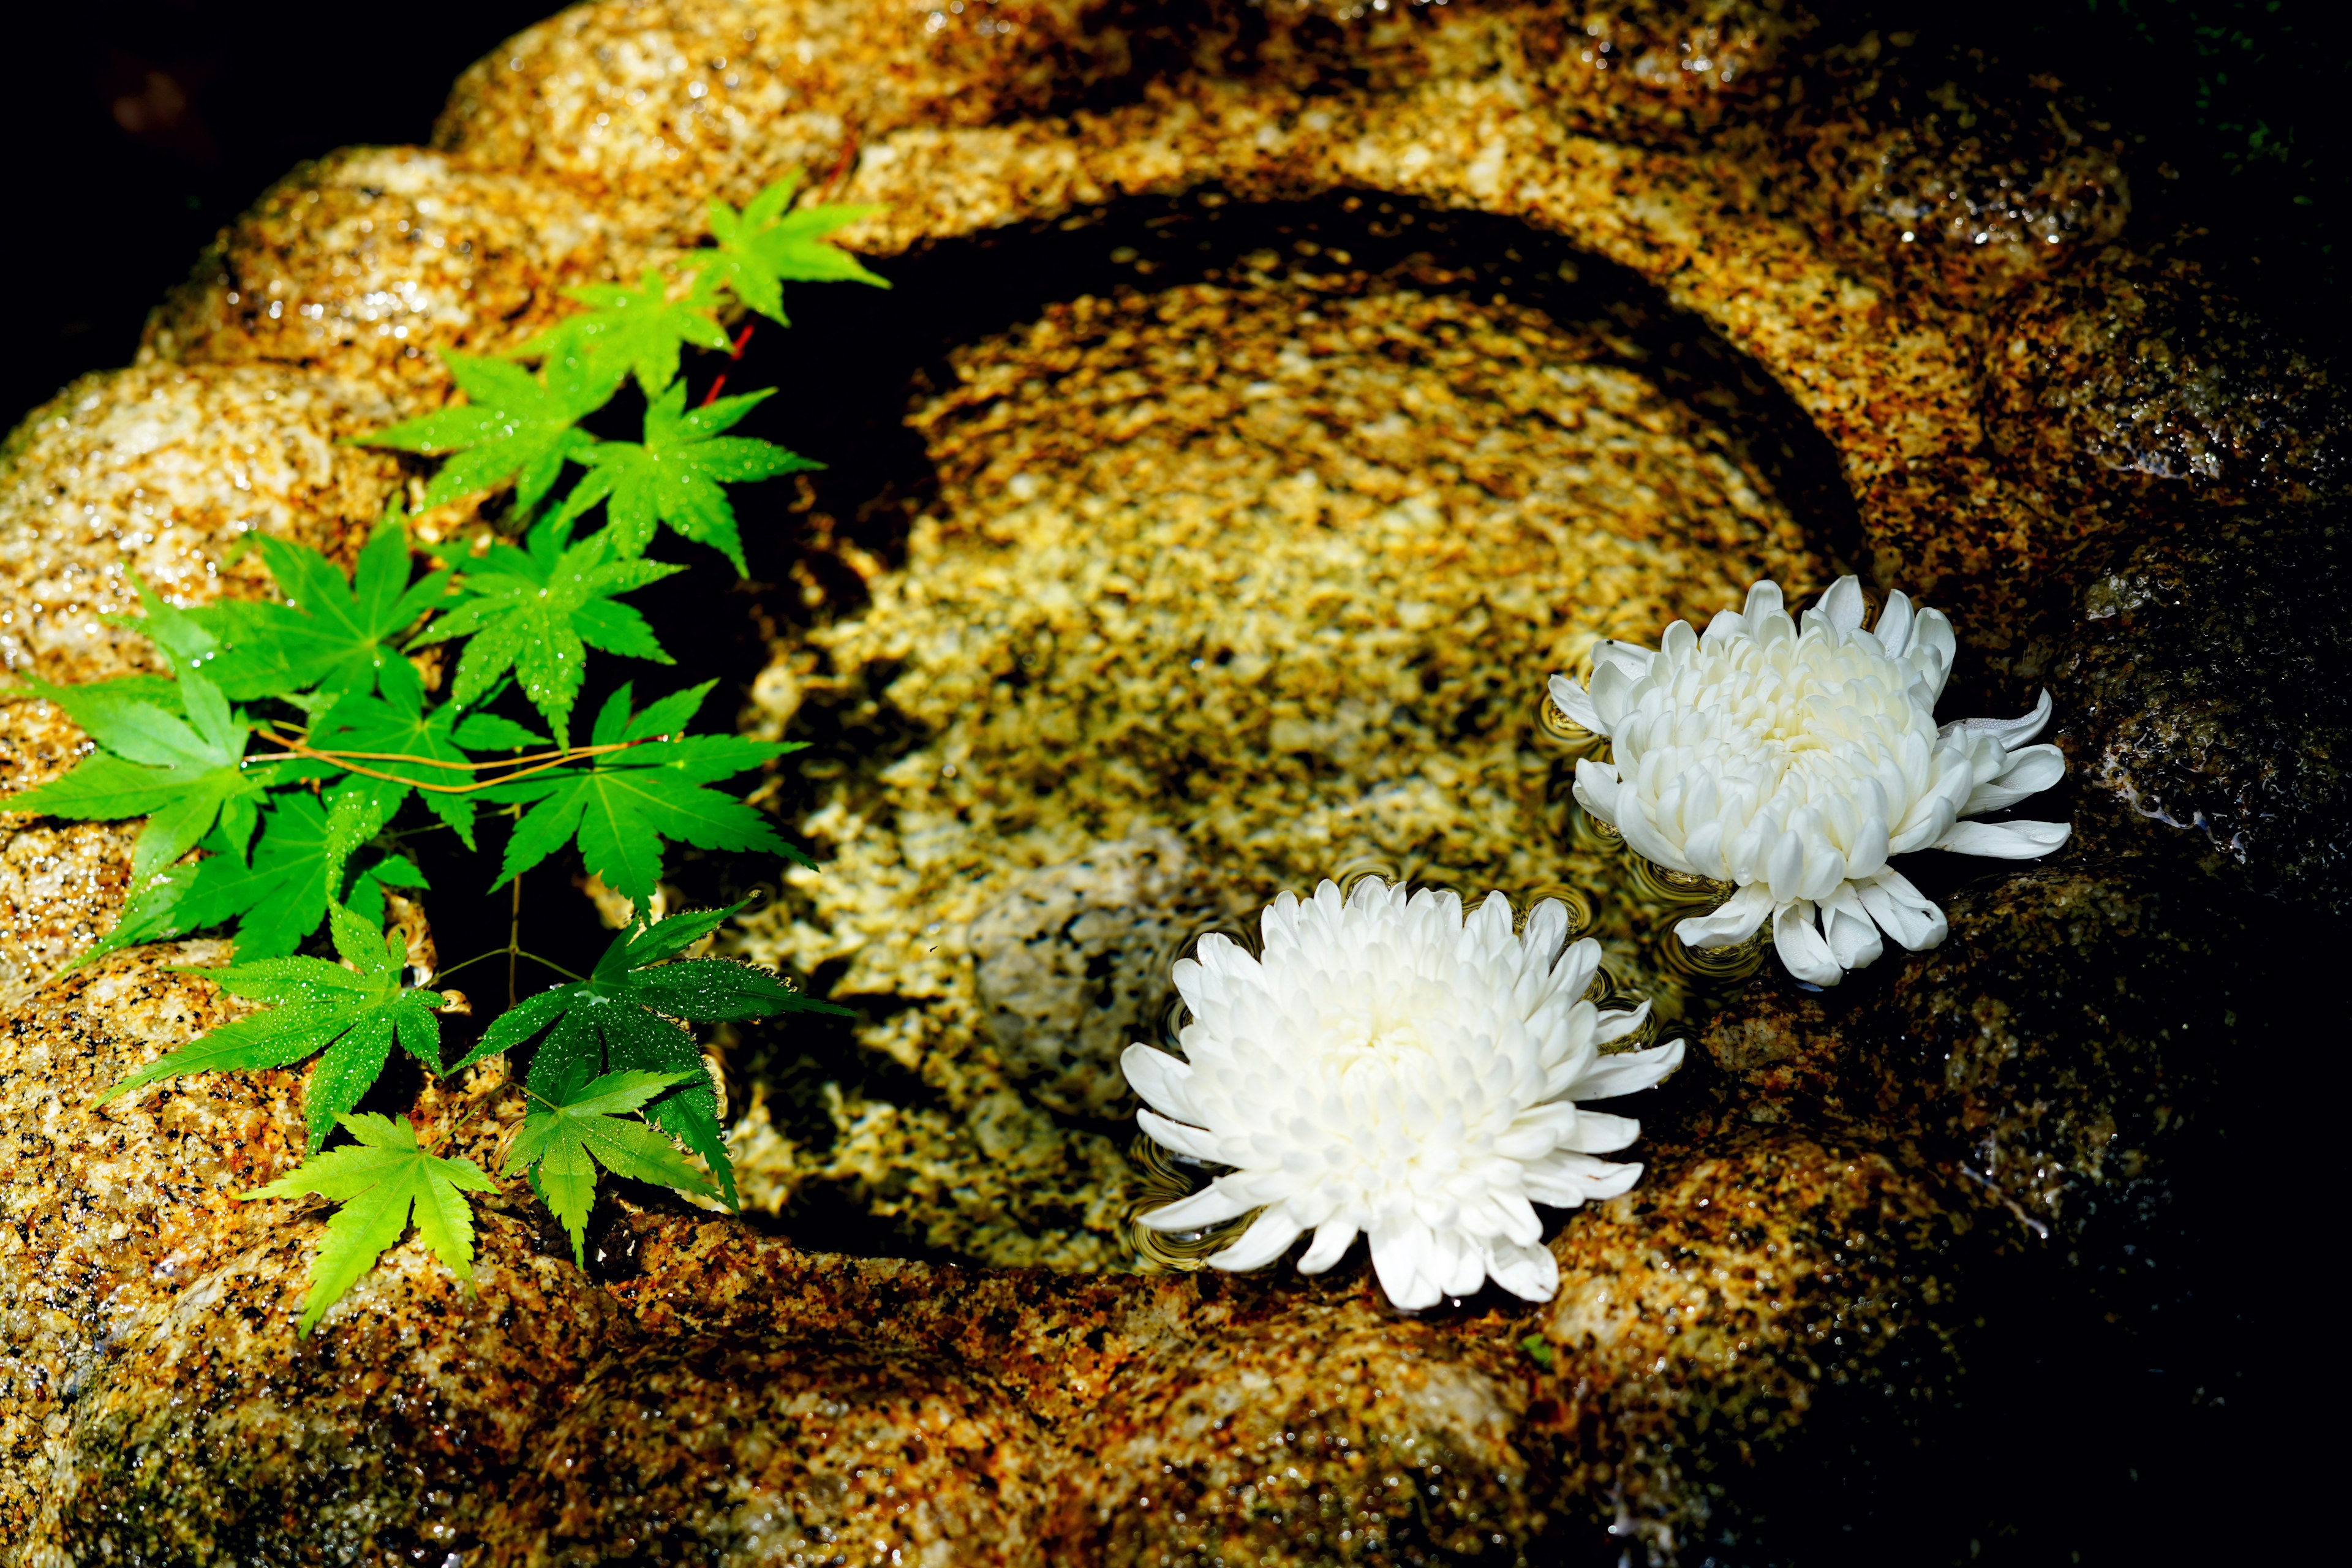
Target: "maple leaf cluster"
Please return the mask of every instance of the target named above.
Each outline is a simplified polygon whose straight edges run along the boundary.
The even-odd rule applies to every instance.
[[[590,653],[671,666],[654,627],[624,596],[684,568],[646,557],[663,528],[745,567],[740,525],[727,488],[822,466],[736,428],[771,392],[687,403],[682,351],[740,352],[720,320],[735,305],[784,325],[784,283],[852,280],[887,286],[829,238],[870,209],[793,202],[797,181],[775,183],[742,210],[711,205],[712,245],[636,280],[567,289],[583,309],[505,357],[445,356],[462,401],[362,440],[442,459],[418,500],[425,509],[505,490],[504,520],[467,549],[420,560],[397,504],[373,531],[348,574],[320,551],[265,535],[253,542],[278,591],[272,600],[176,607],[139,584],[143,616],[126,621],[153,642],[171,672],[63,688],[26,678],[29,693],[61,706],[94,743],[72,772],[9,800],[11,810],[83,820],[141,819],[122,917],[82,958],[213,930],[234,935],[234,963],[199,973],[261,1008],[135,1068],[104,1096],[133,1094],[181,1074],[310,1065],[305,1088],[306,1163],[247,1197],[321,1196],[341,1206],[323,1230],[299,1327],[303,1334],[411,1229],[461,1279],[471,1271],[473,1224],[465,1194],[498,1190],[480,1167],[423,1147],[406,1120],[357,1110],[397,1047],[437,1076],[504,1050],[530,1055],[517,1082],[530,1101],[499,1176],[523,1178],[570,1237],[578,1261],[601,1171],[736,1203],[734,1175],[694,1024],[837,1009],[748,964],[684,954],[716,933],[735,910],[653,917],[669,846],[807,860],[755,806],[720,785],[768,768],[798,746],[691,731],[712,680],[636,705],[635,682],[624,682],[597,707],[585,745],[570,739]],[[406,837],[446,830],[474,852],[484,826],[505,825],[491,889],[565,850],[633,904],[636,916],[589,974],[516,1000],[459,1062],[444,1064],[436,977],[404,970],[405,939],[385,929],[389,890],[427,887]],[[639,441],[602,439],[581,426],[632,380],[646,397]]]

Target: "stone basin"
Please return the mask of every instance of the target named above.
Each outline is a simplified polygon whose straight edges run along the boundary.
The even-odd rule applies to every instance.
[[[2042,80],[1781,5],[879,4],[611,0],[531,28],[461,79],[431,146],[339,152],[273,187],[154,314],[137,363],[71,385],[9,438],[0,491],[0,653],[53,680],[144,668],[128,574],[190,602],[260,586],[229,546],[257,527],[348,557],[420,464],[338,443],[450,396],[436,351],[510,348],[562,313],[563,287],[635,274],[704,237],[706,204],[811,168],[878,212],[846,235],[898,288],[805,314],[783,368],[856,363],[792,438],[836,465],[775,517],[774,576],[733,601],[710,670],[740,680],[746,730],[820,742],[780,805],[820,857],[727,938],[856,1005],[827,1092],[794,1102],[773,1041],[730,1047],[745,1220],[644,1194],[617,1207],[583,1273],[520,1183],[484,1203],[471,1291],[409,1241],[298,1342],[294,1318],[320,1215],[233,1200],[299,1161],[299,1070],[203,1077],[93,1109],[106,1084],[226,1017],[213,940],[138,949],[66,973],[120,911],[131,828],[0,818],[6,1226],[0,1227],[0,1562],[1481,1563],[2104,1559],[2210,1530],[2269,1410],[2252,1347],[2277,1331],[2287,1244],[2248,1184],[2299,1184],[2304,1154],[2252,1142],[2279,1034],[2314,1026],[2279,931],[2326,932],[2347,885],[2341,398],[2326,374],[2133,225],[2116,142]],[[1696,1047],[1684,1074],[1643,1101],[1642,1184],[1552,1226],[1563,1287],[1543,1308],[1488,1293],[1412,1317],[1387,1309],[1360,1257],[1319,1279],[1140,1267],[1127,1220],[1141,1182],[1107,1052],[1161,1026],[1164,963],[1189,934],[1350,868],[1517,895],[1577,889],[1621,973],[1654,990]],[[2032,868],[1930,867],[1954,926],[1947,944],[1809,995],[1770,969],[1741,986],[1685,986],[1654,963],[1619,865],[1569,822],[1538,694],[1595,641],[1711,613],[1759,574],[1818,588],[1843,569],[1949,611],[1968,652],[1945,712],[2016,712],[2053,690],[2076,839]],[[400,1107],[489,1166],[520,1098],[491,1064]],[[86,742],[61,712],[18,696],[0,707],[0,767],[12,792],[62,772]]]

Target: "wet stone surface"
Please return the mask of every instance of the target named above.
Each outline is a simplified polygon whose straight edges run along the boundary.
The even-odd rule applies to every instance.
[[[1049,1109],[1074,1114],[1104,1114],[1128,1098],[1118,1058],[1131,1041],[1158,1037],[1171,991],[1168,969],[1185,942],[1214,915],[1180,838],[1165,831],[1099,846],[1074,860],[1032,873],[1018,881],[972,922],[966,935],[988,1026],[1011,1076]]]
[[[839,1342],[727,1337],[606,1364],[590,1375],[562,1417],[537,1435],[528,1469],[484,1518],[467,1524],[484,1563],[572,1564],[613,1562],[793,1563],[1021,1560],[1034,1553],[1034,1499],[1045,1453],[1036,1420],[982,1370],[934,1355],[877,1353]]]
[[[257,555],[231,569],[221,564],[231,545],[254,530],[300,540],[348,562],[403,482],[403,459],[338,444],[383,426],[394,410],[369,387],[271,366],[152,364],[86,375],[26,420],[0,449],[0,662],[58,680],[93,680],[159,667],[145,639],[114,631],[100,617],[139,609],[132,574],[174,603],[204,603],[226,592],[257,597],[268,581]]]
[[[2191,529],[2213,508],[2337,495],[2352,479],[2344,388],[2328,368],[2301,353],[2289,334],[2242,302],[2215,294],[2191,264],[2109,247],[2060,275],[2016,290],[1997,311],[1986,348],[1988,435],[2008,461],[2011,481],[2024,486],[2052,516],[2072,520],[2079,538],[2091,544],[2137,517],[2189,518]],[[2061,536],[2055,555],[2074,559]]]
[[[2352,634],[2338,608],[2352,585],[2352,513],[2340,502],[2216,513],[2132,549],[2088,581],[2048,662],[2048,679],[2071,695],[2054,737],[2065,750],[2084,806],[2083,827],[2091,841],[2119,853],[2171,853],[2223,869],[2242,884],[2295,903],[2332,910],[2352,891],[2352,693],[2342,676],[2352,665]]]
[[[1769,986],[1707,1025],[1700,1044],[1741,1089],[1750,1119],[1823,1118],[1906,1144],[1944,1173],[1983,1187],[2031,1231],[2053,1233],[2067,1246],[2088,1245],[2093,1232],[2124,1226],[2102,1246],[2128,1244],[2141,1182],[2168,1182],[2184,1149],[2201,1147],[2220,1118],[2220,1086],[2233,1075],[2221,1057],[2240,1028],[2271,1013],[2265,973],[2238,958],[2260,914],[2254,903],[2213,882],[2090,861],[1973,881],[1946,904],[1953,932],[1940,948],[1905,965],[1859,975],[1819,998]]]
[[[449,380],[436,351],[459,347],[478,353],[520,344],[564,311],[560,288],[619,273],[631,277],[652,258],[615,243],[609,220],[583,195],[558,184],[458,165],[444,155],[413,148],[352,149],[294,170],[227,231],[148,322],[141,358],[151,363],[282,363],[384,385],[404,416],[440,405]]]

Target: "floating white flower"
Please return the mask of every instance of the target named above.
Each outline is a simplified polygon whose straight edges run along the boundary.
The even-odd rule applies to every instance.
[[[1224,1269],[1252,1269],[1274,1261],[1307,1229],[1316,1233],[1298,1266],[1307,1275],[1328,1269],[1366,1232],[1380,1283],[1395,1306],[1414,1310],[1475,1291],[1487,1278],[1528,1300],[1549,1300],[1559,1281],[1533,1204],[1567,1207],[1625,1192],[1642,1167],[1596,1159],[1635,1140],[1637,1121],[1576,1105],[1651,1087],[1681,1064],[1683,1042],[1605,1056],[1597,1048],[1638,1028],[1648,1010],[1602,1013],[1583,998],[1600,959],[1591,939],[1567,947],[1568,914],[1557,900],[1538,903],[1517,935],[1507,900],[1492,893],[1466,921],[1459,897],[1364,880],[1346,900],[1328,879],[1307,902],[1286,891],[1264,912],[1262,957],[1213,933],[1173,973],[1192,1020],[1180,1033],[1184,1058],[1137,1044],[1122,1058],[1127,1077],[1148,1105],[1138,1116],[1147,1134],[1176,1152],[1234,1168],[1200,1192],[1141,1217],[1161,1232],[1193,1231],[1262,1208],[1258,1219],[1210,1262]]]
[[[1988,824],[1965,819],[2011,805],[2059,781],[2064,758],[2053,744],[2029,745],[2053,710],[2045,690],[2032,711],[2016,721],[1969,720],[1937,727],[1933,716],[1957,647],[1948,618],[1894,592],[1873,631],[1862,629],[1864,603],[1854,577],[1841,577],[1799,627],[1784,611],[1777,584],[1755,584],[1741,612],[1720,612],[1701,636],[1678,620],[1655,652],[1615,641],[1597,647],[1590,691],[1555,675],[1549,695],[1569,720],[1612,741],[1612,763],[1579,762],[1574,794],[1586,810],[1618,828],[1633,850],[1670,869],[1736,884],[1737,893],[1711,914],[1681,921],[1677,933],[1690,946],[1729,946],[1748,940],[1769,916],[1778,954],[1798,978],[1827,987],[1881,954],[1880,930],[1915,952],[1937,945],[1948,930],[1942,911],[1887,863],[1890,856],[1931,847],[1979,856],[2023,859],[2053,851],[2068,838],[2069,824],[2025,821]]]

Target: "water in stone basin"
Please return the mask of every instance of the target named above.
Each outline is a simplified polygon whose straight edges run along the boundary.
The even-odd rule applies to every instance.
[[[1712,407],[1659,374],[1671,319],[1636,289],[1568,282],[1610,270],[1528,234],[1362,196],[1241,208],[1210,200],[1116,212],[1013,247],[1070,292],[1027,321],[950,346],[945,384],[911,410],[928,494],[893,563],[845,549],[869,601],[785,641],[753,685],[755,732],[800,732],[825,711],[884,705],[909,739],[817,785],[802,826],[826,863],[745,921],[736,952],[823,977],[870,1010],[856,1043],[911,1074],[921,1095],[835,1094],[816,1139],[782,1134],[763,1097],[738,1130],[758,1204],[777,1213],[825,1185],[933,1253],[1087,1269],[1130,1266],[1134,1171],[1118,1052],[1166,1013],[1169,961],[1197,929],[1249,922],[1276,891],[1379,866],[1418,884],[1509,894],[1522,911],[1556,887],[1585,889],[1622,983],[1683,1013],[1677,975],[1655,973],[1623,857],[1574,835],[1558,741],[1543,724],[1542,677],[1578,668],[1596,637],[1651,638],[1664,622],[1737,600],[1757,577],[1817,584],[1827,574],[1755,448],[1766,411],[1716,386]]]

